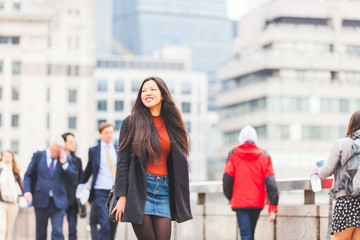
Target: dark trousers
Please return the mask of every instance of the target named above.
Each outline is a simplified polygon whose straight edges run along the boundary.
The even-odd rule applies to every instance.
[[[62,230],[63,223],[63,219],[65,214],[65,209],[61,209],[57,208],[54,202],[53,198],[50,198],[48,207],[46,208],[36,208],[35,206],[36,226],[36,240],[46,240],[47,238],[47,229],[48,221],[49,217],[51,219],[52,231],[52,240],[63,240],[64,238]]]
[[[66,212],[69,228],[69,240],[76,240],[77,238],[77,227],[76,229],[77,223],[77,216],[78,208],[76,202],[73,206],[69,206],[66,210]]]
[[[98,235],[98,240],[113,240],[115,237],[117,222],[113,222],[109,221],[108,209],[105,206],[110,190],[95,189],[94,192],[94,198],[92,203],[92,207],[94,211],[93,215],[94,214],[96,215],[97,221],[100,225],[100,228],[97,235]],[[93,226],[92,223],[91,226]]]
[[[246,208],[242,209],[236,210],[237,219],[238,223],[238,226],[240,230],[241,239],[244,240],[254,240],[254,236],[256,224],[259,217],[259,215],[262,209],[256,208]]]
[[[97,240],[98,238],[98,230],[97,226],[98,222],[95,210],[93,206],[95,205],[91,204],[90,217],[90,224],[91,236],[92,240]]]

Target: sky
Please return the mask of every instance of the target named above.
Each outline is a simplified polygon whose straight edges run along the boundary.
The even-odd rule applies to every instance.
[[[227,3],[228,15],[231,20],[238,20],[241,16],[245,14],[250,10],[256,7],[265,2],[267,2],[270,0],[226,0]]]

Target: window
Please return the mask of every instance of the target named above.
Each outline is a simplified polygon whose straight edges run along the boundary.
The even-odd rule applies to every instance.
[[[14,127],[18,127],[19,125],[19,115],[17,114],[12,114],[11,122],[11,126]]]
[[[71,67],[69,64],[67,67],[67,76],[71,76]]]
[[[191,122],[187,121],[185,121],[185,125],[187,129],[187,130],[190,134],[191,130]]]
[[[46,121],[46,126],[48,130],[50,127],[50,116],[48,112],[47,114]]]
[[[76,103],[77,99],[77,90],[73,89],[70,89],[68,92],[68,99],[69,103]]]
[[[105,100],[98,100],[98,111],[106,111],[107,109],[107,101]]]
[[[71,129],[76,129],[76,122],[77,118],[75,117],[69,117],[68,120],[68,128]]]
[[[51,75],[51,64],[47,64],[47,75]]]
[[[0,114],[0,128],[2,125],[2,114]]]
[[[167,86],[170,92],[173,94],[175,93],[175,82],[171,81],[167,81]]]
[[[19,37],[12,37],[4,36],[0,36],[0,44],[4,44],[17,45],[19,44]]]
[[[3,10],[4,8],[4,3],[2,2],[0,2],[0,10]],[[0,149],[1,151],[1,147]]]
[[[79,76],[79,67],[77,64],[75,67],[74,74],[75,76]]]
[[[12,141],[11,142],[11,150],[14,154],[18,154],[19,152],[19,142],[14,140]]]
[[[14,87],[12,89],[12,100],[19,100],[19,89]]]
[[[97,83],[97,87],[99,92],[103,92],[107,91],[107,80],[98,80]]]
[[[132,81],[132,92],[138,92],[141,85],[141,82],[139,81]]]
[[[123,92],[124,90],[124,81],[122,80],[115,80],[115,91],[118,92]]]
[[[189,102],[183,102],[182,105],[182,112],[185,113],[190,113],[191,111],[191,103]]]
[[[12,74],[16,75],[19,74],[20,74],[21,70],[21,63],[19,61],[15,61],[13,62],[12,63]]]
[[[101,122],[102,123],[107,121],[104,119],[99,119],[97,124],[99,124],[96,126],[100,126]]]
[[[115,111],[123,111],[124,109],[124,102],[122,101],[116,100],[115,103]]]
[[[13,4],[13,8],[18,11],[21,9],[21,3],[19,2],[14,2]]]
[[[47,90],[47,96],[46,97],[48,103],[50,100],[50,95],[51,95],[50,91],[50,87],[48,87]]]
[[[189,82],[182,82],[181,87],[182,94],[191,94],[191,83]]]
[[[119,131],[120,130],[122,121],[120,120],[115,120],[115,131]]]
[[[3,69],[3,61],[0,61],[0,73],[2,73]]]

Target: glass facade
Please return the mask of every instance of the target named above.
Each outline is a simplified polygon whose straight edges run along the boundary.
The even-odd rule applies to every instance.
[[[208,72],[213,72],[231,56],[230,48],[232,38],[231,23],[227,16],[226,0],[201,0],[197,1],[187,0],[174,0],[170,1],[158,0],[120,0],[113,2],[113,20],[113,33],[115,38],[135,55],[152,55],[153,51],[169,44],[190,46],[192,53],[192,57],[193,69]]]

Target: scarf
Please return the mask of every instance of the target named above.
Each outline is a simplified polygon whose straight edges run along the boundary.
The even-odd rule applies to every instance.
[[[16,203],[18,198],[18,195],[16,189],[16,183],[14,175],[12,169],[12,164],[4,164],[4,162],[0,162],[0,169],[2,169],[0,176],[0,190],[2,199],[7,202]]]

